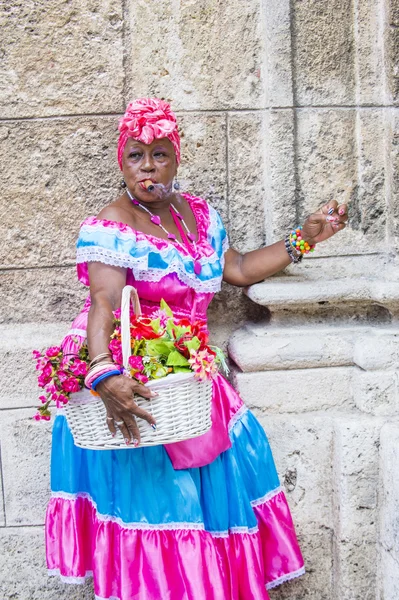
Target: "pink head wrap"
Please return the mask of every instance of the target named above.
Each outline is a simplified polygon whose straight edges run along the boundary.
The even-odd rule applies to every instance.
[[[150,144],[155,139],[168,138],[173,145],[176,157],[177,164],[180,164],[180,137],[177,128],[176,116],[172,111],[168,103],[157,98],[141,98],[132,102],[128,105],[125,113],[119,122],[119,129],[120,133],[117,152],[120,169],[122,170],[122,156],[128,138],[131,137],[145,144]]]

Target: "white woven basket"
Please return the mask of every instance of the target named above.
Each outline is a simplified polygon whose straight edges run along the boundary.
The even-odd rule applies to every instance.
[[[145,385],[158,393],[157,397],[148,400],[138,396],[134,397],[136,404],[156,418],[157,426],[156,432],[144,419],[137,418],[141,439],[139,447],[166,444],[193,438],[205,433],[211,428],[211,413],[212,381],[199,382],[192,373],[171,374],[159,380],[153,380]],[[70,400],[64,409],[67,421],[72,433],[75,445],[88,449],[131,449],[133,445],[127,446],[119,429],[113,438],[107,426],[105,406],[101,399],[92,395],[85,387],[83,390],[70,396]],[[141,315],[141,310],[136,290],[131,286],[125,286],[122,295],[121,318],[121,334],[124,366],[128,368],[128,361],[131,354],[130,323],[130,298],[132,297],[135,315]]]

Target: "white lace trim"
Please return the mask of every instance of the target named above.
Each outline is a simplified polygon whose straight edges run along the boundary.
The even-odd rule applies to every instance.
[[[292,580],[305,574],[305,567],[302,567],[296,571],[287,574],[273,581],[266,584],[266,589],[269,590],[280,585],[284,583]]]
[[[220,291],[221,285],[222,275],[214,277],[205,281],[200,280],[194,273],[188,273],[185,269],[183,264],[175,257],[166,268],[148,268],[148,256],[137,258],[133,257],[127,254],[97,247],[79,248],[77,252],[77,264],[89,262],[101,262],[108,265],[131,269],[137,281],[157,282],[167,275],[175,272],[182,282],[198,292],[213,293]],[[212,262],[206,257],[201,260],[206,264]],[[219,259],[216,254],[215,262]]]
[[[85,581],[88,577],[89,578],[93,577],[93,572],[91,571],[87,571],[85,575],[80,577],[73,577],[65,576],[60,573],[59,569],[48,569],[48,572],[47,570],[49,576],[58,576],[64,583],[73,584],[77,584],[82,585]]]
[[[76,493],[58,492],[52,492],[51,497],[57,499],[57,498],[74,501],[80,498],[87,499],[95,509],[97,518],[104,522],[115,522],[123,528],[131,530],[169,531],[187,530],[204,531],[214,537],[227,537],[231,534],[253,534],[258,532],[258,527],[249,528],[246,526],[235,526],[223,531],[206,531],[203,523],[174,522],[159,524],[152,524],[139,522],[125,523],[121,518],[108,515],[104,515],[98,512],[97,504],[89,494],[85,492]]]
[[[247,406],[243,405],[233,416],[230,420],[228,425],[228,429],[229,435],[232,431],[232,430],[236,424],[244,415],[248,410]]]
[[[112,516],[99,513],[97,505],[89,493],[82,492],[74,494],[63,492],[53,492],[51,495],[52,498],[58,498],[75,501],[79,498],[87,499],[95,509],[97,518],[104,522],[113,522],[119,525],[123,528],[131,530],[149,530],[153,531],[160,530],[160,531],[169,530],[173,531],[180,530],[204,530],[204,524],[202,523],[173,522],[157,524],[156,525],[147,523],[137,522],[126,523],[119,517]]]
[[[262,497],[253,501],[251,501],[251,505],[252,507],[256,507],[265,503],[270,500],[284,490],[282,488],[280,485],[279,487],[269,492]]]

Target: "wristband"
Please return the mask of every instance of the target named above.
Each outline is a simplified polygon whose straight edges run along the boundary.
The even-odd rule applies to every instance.
[[[97,377],[91,384],[91,389],[95,391],[98,384],[102,381],[112,376],[119,375],[120,375],[122,371],[114,369],[116,370],[109,371]]]

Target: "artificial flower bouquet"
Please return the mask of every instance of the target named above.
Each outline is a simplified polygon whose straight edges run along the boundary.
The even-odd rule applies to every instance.
[[[109,346],[112,359],[122,373],[144,384],[151,380],[163,378],[172,373],[192,372],[198,380],[212,379],[216,374],[220,365],[227,371],[224,354],[219,348],[210,345],[205,321],[192,322],[186,318],[177,319],[168,305],[162,299],[159,309],[149,317],[132,315],[130,319],[131,351],[128,369],[123,369],[120,314],[120,310],[115,313],[115,325]],[[87,345],[83,344],[77,356],[64,355],[61,347],[56,346],[48,348],[42,353],[36,350],[33,352],[38,373],[38,385],[45,391],[39,398],[42,402],[34,419],[39,420],[50,420],[50,407],[53,403],[58,409],[68,403],[71,394],[83,389],[90,362]]]

